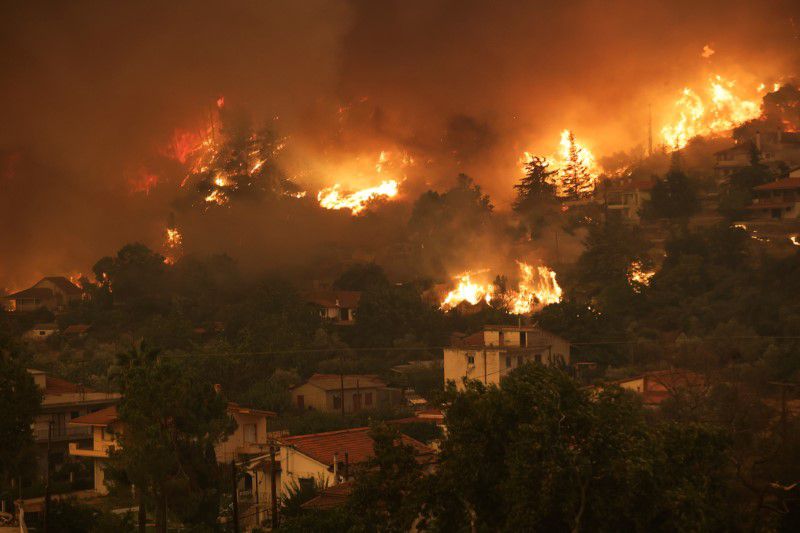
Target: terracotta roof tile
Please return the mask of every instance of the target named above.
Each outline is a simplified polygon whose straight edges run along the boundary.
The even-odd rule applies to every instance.
[[[785,178],[781,179],[768,183],[758,186],[754,187],[754,190],[758,191],[769,190],[779,190],[796,189],[800,189],[800,177],[793,177],[791,178]]]
[[[317,290],[306,294],[306,300],[310,303],[318,305],[322,307],[332,308],[336,307],[354,309],[358,307],[362,293],[357,291]]]
[[[114,422],[118,419],[117,407],[114,405],[73,419],[69,422],[72,424],[98,426],[105,427]]]
[[[322,510],[331,509],[344,505],[353,489],[354,481],[347,481],[322,490],[319,495],[301,505],[302,509],[318,509]]]
[[[368,375],[343,375],[345,389],[368,388],[386,388],[387,384],[376,375]],[[342,377],[338,374],[324,374],[316,373],[310,377],[306,383],[313,385],[327,391],[338,390],[342,389]]]
[[[327,466],[332,466],[335,453],[340,461],[345,461],[345,453],[350,464],[356,464],[365,462],[374,456],[374,442],[369,434],[370,428],[364,427],[321,433],[295,436],[282,439],[284,444],[293,448],[299,452]],[[432,449],[420,442],[405,435],[401,435],[402,442],[413,447],[418,455],[429,455],[433,453]]]

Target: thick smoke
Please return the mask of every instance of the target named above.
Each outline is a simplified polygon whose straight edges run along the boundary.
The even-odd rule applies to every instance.
[[[329,264],[356,247],[368,258],[376,255],[379,241],[398,237],[398,220],[408,216],[409,205],[394,205],[367,221],[305,209],[251,205],[220,212],[185,211],[175,206],[180,172],[163,161],[163,151],[175,130],[202,123],[219,96],[288,136],[287,158],[308,190],[331,184],[330,168],[347,159],[374,157],[382,150],[412,153],[416,160],[403,187],[406,200],[431,187],[443,189],[461,171],[474,177],[501,210],[508,205],[521,151],[553,152],[561,129],[569,127],[599,155],[646,143],[648,105],[652,103],[654,124],[664,119],[678,90],[719,71],[748,83],[776,81],[797,73],[798,6],[796,1],[577,1],[567,2],[389,1],[219,2],[197,1],[164,3],[134,2],[5,3],[0,23],[0,96],[5,104],[0,139],[0,286],[18,287],[42,275],[87,270],[96,259],[135,239],[158,248],[170,212],[184,231],[188,251],[227,251],[254,268],[280,268],[304,263]],[[133,192],[131,183],[155,168],[160,181],[147,193]],[[699,55],[706,44],[717,52],[706,59]]]

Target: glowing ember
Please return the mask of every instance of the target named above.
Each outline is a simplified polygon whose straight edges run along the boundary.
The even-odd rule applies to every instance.
[[[793,235],[789,237],[789,239],[794,246],[800,246],[800,239],[798,239],[798,235]]]
[[[182,236],[177,228],[166,228],[166,236],[165,247],[172,249],[179,247],[182,243]]]
[[[551,304],[561,302],[563,292],[556,279],[556,273],[545,266],[534,267],[521,261],[517,261],[521,274],[521,278],[517,291],[509,291],[506,300],[506,304],[511,314],[529,314]]]
[[[471,281],[472,275],[480,272],[471,272],[467,271],[454,277],[458,282],[457,287],[448,293],[444,299],[440,307],[445,310],[454,308],[465,301],[473,305],[475,305],[482,301],[490,303],[495,289],[492,284],[482,284]]]
[[[703,96],[689,88],[684,88],[675,105],[677,109],[676,117],[672,123],[664,126],[661,131],[666,146],[676,150],[684,147],[691,138],[700,135],[714,135],[730,130],[746,121],[756,118],[760,115],[760,94],[749,95],[749,99],[742,96],[740,91],[735,92],[735,82],[726,80],[718,75],[711,79]],[[756,92],[763,93],[764,89],[763,83]]]
[[[629,267],[627,276],[629,284],[638,292],[644,286],[649,286],[651,280],[655,274],[655,270],[646,270],[640,261],[634,261]]]
[[[337,183],[331,187],[325,188],[318,192],[317,199],[320,205],[325,208],[334,210],[349,209],[353,215],[358,214],[366,209],[369,203],[374,200],[380,198],[392,198],[398,195],[398,182],[394,180],[382,181],[380,185],[348,193],[342,192],[341,185]]]

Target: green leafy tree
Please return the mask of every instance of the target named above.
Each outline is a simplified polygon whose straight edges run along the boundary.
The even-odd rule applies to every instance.
[[[10,487],[10,481],[25,474],[35,462],[34,440],[31,428],[36,415],[39,411],[43,394],[35,384],[33,378],[22,365],[7,353],[0,352],[0,408],[3,415],[0,420],[0,491]]]
[[[166,531],[168,500],[173,511],[182,522],[212,527],[216,522],[221,496],[220,475],[213,447],[233,432],[235,423],[226,412],[226,402],[210,385],[195,379],[190,368],[180,366],[174,360],[162,358],[157,350],[140,345],[120,356],[120,364],[124,369],[121,379],[122,398],[118,407],[122,431],[118,437],[119,447],[112,455],[115,466],[125,471],[129,479],[155,502],[157,530]]]
[[[420,512],[420,485],[423,478],[423,469],[415,454],[414,447],[402,442],[401,435],[396,429],[384,424],[373,425],[370,435],[374,442],[374,457],[369,460],[363,469],[358,472],[352,493],[348,501],[348,506],[356,522],[355,531],[408,532]]]
[[[469,381],[465,391],[458,393],[452,385],[446,419],[448,434],[443,443],[439,466],[424,506],[427,525],[434,531],[624,531],[725,530],[729,524],[721,510],[728,496],[722,483],[727,441],[720,433],[700,425],[688,427],[658,424],[647,420],[638,399],[628,392],[612,387],[593,396],[560,371],[540,366],[529,365],[511,373],[500,388]]]
[[[677,219],[685,219],[699,211],[700,206],[696,190],[688,175],[681,168],[677,153],[673,158],[673,164],[664,179],[657,179],[651,191],[651,199],[644,204],[643,215],[647,218],[654,219],[658,218]]]

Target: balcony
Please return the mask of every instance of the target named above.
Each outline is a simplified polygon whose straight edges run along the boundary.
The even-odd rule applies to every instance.
[[[104,458],[108,458],[109,456],[108,451],[105,447],[99,450],[92,448],[80,447],[79,443],[73,442],[69,442],[69,454],[73,456],[85,457]]]
[[[50,438],[52,442],[69,440],[92,439],[92,428],[85,426],[81,427],[77,426],[71,426],[65,427],[53,426]],[[48,430],[46,426],[44,427],[38,427],[33,430],[34,438],[37,443],[46,443],[48,439]]]

